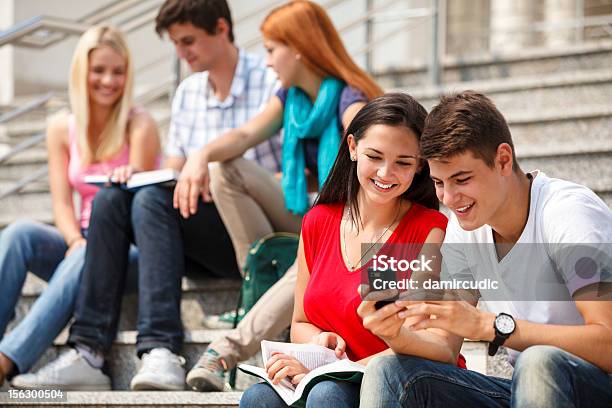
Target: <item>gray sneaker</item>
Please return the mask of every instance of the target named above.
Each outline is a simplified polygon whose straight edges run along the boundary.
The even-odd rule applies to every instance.
[[[10,383],[12,387],[18,389],[59,389],[67,391],[104,391],[111,390],[111,379],[99,369],[92,367],[75,349],[71,349],[43,367],[36,373],[29,373],[15,376]]]
[[[132,390],[164,390],[175,391],[184,390],[185,386],[185,371],[183,367],[186,360],[182,357],[174,354],[169,350],[165,348],[156,348],[147,353],[143,354],[141,367],[138,372],[133,378],[130,385]]]
[[[203,392],[206,391],[225,391],[227,388],[225,384],[225,368],[218,353],[214,350],[209,348],[202,355],[197,363],[190,371],[187,376],[187,384],[194,390]]]

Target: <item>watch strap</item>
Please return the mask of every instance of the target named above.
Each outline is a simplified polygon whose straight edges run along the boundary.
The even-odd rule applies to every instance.
[[[499,348],[504,342],[507,338],[500,336],[497,332],[493,341],[489,343],[488,350],[489,357],[490,356],[494,356],[497,352]]]

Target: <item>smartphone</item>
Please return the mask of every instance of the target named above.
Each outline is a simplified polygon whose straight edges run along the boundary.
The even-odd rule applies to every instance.
[[[371,291],[376,291],[382,289],[376,289],[374,284],[376,280],[380,280],[378,284],[383,286],[383,289],[387,287],[383,284],[386,282],[394,281],[396,277],[394,272],[391,270],[385,270],[375,269],[371,266],[368,270],[368,278],[369,284]],[[397,295],[391,298],[377,301],[374,306],[376,310],[377,310],[393,302],[398,299]]]
[[[394,300],[384,300],[380,301],[377,301],[374,306],[376,310],[378,310],[389,304],[394,303]]]

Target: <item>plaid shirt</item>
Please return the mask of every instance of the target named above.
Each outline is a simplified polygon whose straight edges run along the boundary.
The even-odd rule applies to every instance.
[[[217,99],[208,80],[208,72],[195,73],[182,81],[176,91],[172,104],[172,113],[166,148],[166,156],[185,157],[230,130],[241,126],[262,110],[277,88],[277,79],[273,72],[266,68],[264,59],[256,55],[247,53],[240,49],[236,69],[228,97],[223,102]],[[280,136],[278,134],[243,153],[245,158],[254,160],[271,172],[281,172],[280,154],[281,150]]]

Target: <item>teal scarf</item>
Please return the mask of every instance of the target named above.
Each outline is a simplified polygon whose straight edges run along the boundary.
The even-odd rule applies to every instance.
[[[304,140],[310,138],[318,138],[319,142],[317,161],[319,190],[321,189],[332,167],[338,153],[340,142],[339,124],[337,115],[341,92],[345,86],[344,82],[329,76],[322,81],[314,106],[306,93],[297,87],[291,87],[288,92],[284,110],[284,131],[282,151],[282,164],[283,168],[282,185],[287,210],[297,214],[304,214],[309,208],[307,188]]]

